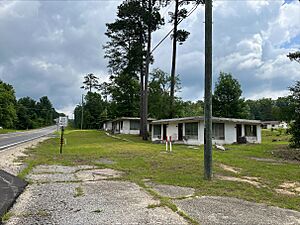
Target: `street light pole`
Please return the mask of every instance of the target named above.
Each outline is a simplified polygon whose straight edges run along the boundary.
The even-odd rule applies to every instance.
[[[83,128],[83,109],[84,111],[83,106],[84,108],[83,103],[83,99],[84,95],[82,93],[82,97],[81,101],[82,99],[81,104],[81,131]]]
[[[204,158],[204,179],[211,180],[212,176],[212,0],[205,0],[205,135]]]

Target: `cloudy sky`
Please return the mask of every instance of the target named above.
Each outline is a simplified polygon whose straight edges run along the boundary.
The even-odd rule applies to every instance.
[[[104,34],[106,28],[105,24],[114,21],[117,7],[123,0],[73,1],[46,1],[0,1],[0,79],[11,84],[15,87],[17,97],[29,96],[37,100],[41,96],[47,95],[53,103],[56,109],[71,115],[75,105],[79,103],[83,92],[80,88],[84,75],[91,72],[97,75],[101,81],[108,81],[107,62],[103,57],[102,46],[107,40]],[[300,78],[300,64],[290,61],[285,55],[289,52],[300,48],[300,2],[296,0],[214,0],[214,36],[213,51],[214,83],[220,71],[229,72],[240,81],[243,91],[243,97],[254,99],[265,97],[276,98],[287,94],[287,88]],[[190,37],[183,45],[178,47],[177,72],[180,76],[183,88],[179,95],[186,100],[195,100],[202,99],[204,94],[204,6],[199,6],[195,12],[179,25],[191,33]],[[152,68],[161,68],[169,73],[171,62],[171,40],[167,39],[154,53],[155,62]],[[168,24],[154,34],[153,41],[154,46],[172,27]],[[168,21],[168,11],[173,9],[174,3],[167,8],[162,9],[162,13]]]

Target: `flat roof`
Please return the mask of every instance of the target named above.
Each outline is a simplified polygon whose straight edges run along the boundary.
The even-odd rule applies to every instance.
[[[194,117],[190,117],[176,118],[168,119],[156,120],[152,121],[152,124],[166,123],[179,122],[183,121],[186,122],[200,121],[204,121],[204,116],[198,116]],[[239,123],[256,124],[260,124],[263,123],[259,120],[252,120],[242,119],[228,118],[216,117],[212,117],[213,122],[230,122]]]
[[[113,122],[123,120],[140,120],[140,118],[138,117],[122,117],[118,118],[111,120]],[[151,121],[157,120],[154,118],[149,118],[146,120]]]

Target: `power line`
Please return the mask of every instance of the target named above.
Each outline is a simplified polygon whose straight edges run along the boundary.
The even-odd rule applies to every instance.
[[[152,50],[150,54],[152,54],[160,45],[169,35],[173,32],[174,28],[172,28],[158,43]],[[197,3],[189,12],[188,10],[187,16],[184,18],[180,18],[182,19],[178,21],[177,25],[179,25],[182,21],[190,16],[197,8],[200,4],[201,3]]]

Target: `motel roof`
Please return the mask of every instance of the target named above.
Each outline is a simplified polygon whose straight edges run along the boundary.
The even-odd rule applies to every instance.
[[[114,122],[124,120],[140,120],[140,118],[138,117],[122,117],[114,119],[111,121]],[[146,119],[149,121],[153,121],[157,119],[151,118]]]
[[[195,117],[188,117],[178,118],[166,119],[156,120],[152,121],[152,124],[168,123],[183,122],[191,122],[200,121],[204,121],[204,116],[197,116]],[[248,120],[244,119],[226,118],[216,117],[212,117],[213,122],[230,122],[237,123],[250,124],[254,124],[259,125],[263,123],[259,120]]]

